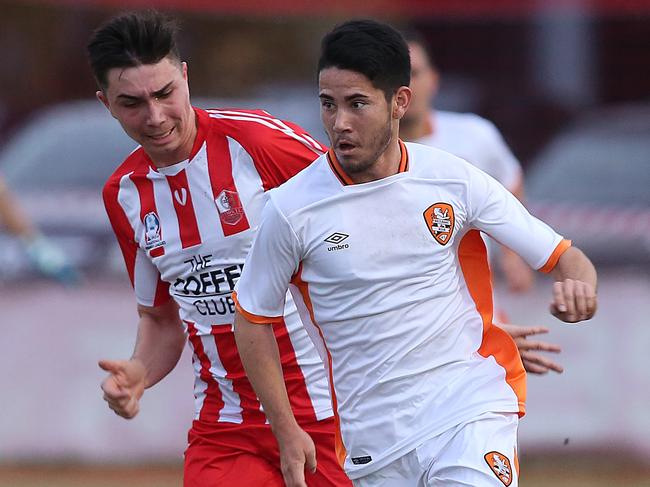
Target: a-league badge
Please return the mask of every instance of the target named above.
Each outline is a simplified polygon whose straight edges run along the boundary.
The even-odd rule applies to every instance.
[[[447,203],[438,202],[430,206],[424,211],[423,216],[428,229],[437,242],[443,246],[450,242],[454,227],[455,221],[454,212],[452,206]]]
[[[229,225],[236,225],[241,219],[244,214],[244,212],[242,204],[237,191],[223,190],[217,197],[215,200],[216,205],[222,222]]]
[[[162,236],[159,218],[155,212],[148,212],[143,219],[143,223],[145,231],[144,237],[145,243],[145,248],[147,251],[164,245],[166,243],[162,240]]]

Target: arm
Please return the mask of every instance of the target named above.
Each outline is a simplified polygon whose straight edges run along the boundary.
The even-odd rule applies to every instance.
[[[177,305],[172,299],[160,306],[154,307],[138,305],[139,322],[137,339],[132,357],[128,360],[99,360],[99,366],[110,373],[100,386],[104,392],[104,399],[115,413],[127,419],[135,417],[139,410],[139,401],[145,389],[154,385],[167,375],[174,367],[180,358],[185,340],[185,335],[179,318]]]
[[[308,468],[313,474],[316,468],[315,446],[309,435],[300,428],[293,415],[285,386],[276,339],[271,324],[256,324],[249,321],[238,312],[235,317],[235,337],[240,356],[247,375],[263,407],[279,446],[281,462],[281,468],[287,487],[306,487],[304,469]]]
[[[561,353],[561,348],[557,345],[538,340],[528,340],[529,336],[548,333],[548,328],[537,326],[521,326],[512,324],[500,323],[493,323],[506,331],[513,338],[518,349],[525,369],[528,373],[543,374],[552,371],[559,373],[563,373],[563,367],[559,364],[536,352],[540,352]]]
[[[574,247],[569,247],[560,257],[551,273],[556,281],[553,286],[553,297],[550,307],[551,313],[560,320],[571,323],[587,320],[593,317],[596,311],[597,305],[596,289],[597,285],[597,274],[593,265],[583,252]]]
[[[31,222],[16,203],[2,179],[0,179],[0,220],[10,233],[27,241],[34,239],[37,235],[36,230]]]

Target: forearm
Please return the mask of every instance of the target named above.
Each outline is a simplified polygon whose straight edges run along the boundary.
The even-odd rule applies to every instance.
[[[581,281],[591,285],[594,290],[597,288],[597,273],[592,263],[581,250],[575,247],[570,247],[562,254],[555,267],[551,273],[556,281],[562,281],[569,279]]]
[[[136,344],[131,359],[141,362],[146,371],[145,387],[149,388],[161,380],[174,368],[181,356],[185,341],[185,336],[181,322],[178,316],[177,305],[172,301],[153,311],[149,308],[138,307],[140,316]]]
[[[286,431],[290,431],[297,426],[289,401],[284,380],[276,339],[271,325],[252,324],[237,312],[235,319],[235,337],[240,356],[247,375],[262,404],[274,434],[281,437]]]
[[[10,233],[26,240],[33,239],[36,235],[36,231],[27,217],[18,206],[3,182],[0,181],[0,220]]]

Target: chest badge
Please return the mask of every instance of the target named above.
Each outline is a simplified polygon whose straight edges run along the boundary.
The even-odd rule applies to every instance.
[[[428,229],[437,242],[444,246],[450,241],[454,228],[455,221],[454,212],[452,206],[446,203],[439,202],[430,206],[424,211],[423,216]]]
[[[240,198],[237,192],[228,190],[224,190],[214,199],[222,222],[229,225],[235,225],[242,219],[244,212]]]

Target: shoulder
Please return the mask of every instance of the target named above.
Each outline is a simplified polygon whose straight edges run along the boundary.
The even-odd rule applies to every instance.
[[[445,111],[436,111],[438,123],[448,125],[459,131],[470,133],[474,136],[489,137],[499,133],[496,127],[491,121],[477,114],[466,112],[466,113]]]
[[[205,111],[210,121],[210,129],[212,133],[224,135],[235,140],[244,146],[260,146],[267,147],[274,144],[292,143],[297,142],[320,154],[326,150],[323,145],[314,139],[303,129],[292,122],[280,119],[262,109],[250,110],[232,108],[206,109]]]
[[[467,161],[455,155],[441,149],[418,143],[409,142],[405,143],[408,153],[410,170],[415,177],[420,177],[428,179],[467,179],[473,168]]]
[[[102,193],[105,200],[108,198],[116,198],[123,178],[148,166],[148,164],[142,148],[138,147],[123,161],[105,182]]]
[[[269,194],[275,205],[283,214],[287,215],[318,202],[340,192],[341,185],[330,169],[326,154],[323,154],[303,170],[276,188],[271,190]]]

